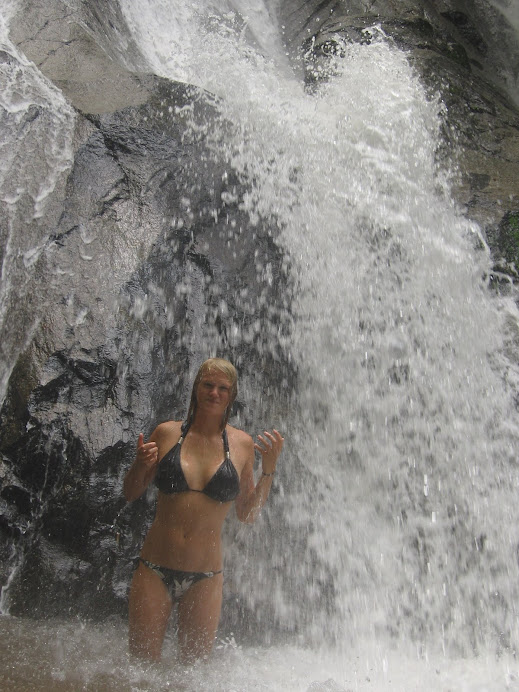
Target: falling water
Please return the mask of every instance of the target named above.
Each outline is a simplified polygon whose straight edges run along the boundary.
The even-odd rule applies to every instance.
[[[299,372],[297,417],[290,422],[290,438],[296,446],[297,474],[286,472],[283,489],[284,520],[294,530],[304,524],[307,534],[292,567],[273,577],[278,611],[285,624],[301,620],[300,596],[309,602],[307,628],[318,641],[325,631],[336,642],[375,634],[389,619],[414,639],[437,633],[440,648],[469,651],[500,625],[481,624],[481,606],[490,620],[498,600],[507,599],[503,619],[513,618],[512,584],[516,577],[513,493],[517,484],[514,457],[517,430],[501,424],[515,419],[489,355],[500,351],[500,316],[484,282],[490,259],[477,227],[464,219],[449,195],[449,176],[436,165],[442,104],[428,99],[402,53],[394,49],[375,26],[370,46],[344,46],[345,57],[330,67],[333,77],[311,96],[289,72],[267,9],[248,20],[245,7],[190,9],[181,31],[163,3],[155,3],[149,15],[129,0],[122,7],[152,67],[169,78],[184,78],[220,96],[222,116],[236,126],[222,144],[218,132],[207,132],[207,138],[223,149],[235,172],[255,185],[239,204],[249,211],[252,227],[258,218],[269,219],[296,280],[290,343],[283,344]],[[479,566],[460,579],[462,564],[472,561]],[[247,35],[270,37],[258,50]],[[282,536],[272,539],[275,552],[286,550]],[[503,472],[507,481],[496,495],[492,489]],[[489,580],[481,590],[481,569],[487,569]],[[181,38],[189,50],[177,55]],[[262,32],[254,22],[269,22]],[[255,566],[244,583],[254,578]],[[467,606],[477,598],[478,608]]]
[[[427,661],[479,653],[474,679],[486,680],[487,654],[513,652],[517,643],[517,474],[516,461],[518,426],[511,394],[503,383],[505,367],[510,389],[518,381],[514,364],[504,359],[504,321],[517,321],[513,307],[491,295],[485,282],[491,263],[478,227],[465,219],[449,194],[450,173],[436,164],[443,104],[428,98],[405,58],[374,25],[371,44],[347,46],[318,90],[309,94],[295,75],[284,50],[274,2],[181,3],[173,13],[169,0],[121,0],[121,9],[152,71],[170,79],[191,82],[217,95],[222,121],[204,135],[207,142],[249,186],[244,198],[232,201],[249,214],[251,233],[260,219],[269,223],[273,237],[283,251],[290,276],[290,337],[274,326],[260,325],[297,369],[297,399],[285,422],[288,449],[271,504],[277,525],[244,538],[242,528],[230,527],[228,561],[233,567],[233,591],[256,610],[267,612],[292,642],[276,648],[244,650],[233,639],[220,643],[217,652],[228,654],[215,668],[224,689],[229,678],[249,689],[303,689],[303,682],[331,676],[356,689],[389,688],[462,689],[467,670]],[[170,670],[136,671],[159,690]],[[210,341],[210,326],[201,318],[191,343]],[[487,676],[502,686],[513,680],[506,667]],[[256,258],[256,270],[267,284],[278,279]],[[187,683],[205,689],[205,672],[196,669]],[[91,632],[74,630],[73,642],[93,641]],[[264,647],[269,633],[261,632],[256,640]],[[86,666],[75,673],[83,680],[89,675]],[[117,643],[114,655],[119,663],[124,657]],[[397,657],[401,646],[411,658]],[[59,174],[66,157],[53,169]],[[64,650],[56,671],[68,655]]]

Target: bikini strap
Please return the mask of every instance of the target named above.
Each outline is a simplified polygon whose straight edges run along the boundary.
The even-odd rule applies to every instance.
[[[191,424],[191,421],[187,420],[182,424],[181,429],[181,435],[177,443],[177,444],[181,445],[186,436]]]
[[[226,429],[224,428],[222,432],[222,436],[224,447],[225,457],[230,460],[230,454],[228,440]]]

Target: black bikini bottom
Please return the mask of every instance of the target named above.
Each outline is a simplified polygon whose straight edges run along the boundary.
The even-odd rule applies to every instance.
[[[173,602],[179,601],[192,585],[201,580],[206,578],[210,578],[218,574],[222,573],[223,570],[207,572],[195,572],[172,569],[157,565],[143,558],[139,558],[140,562],[150,569],[162,580],[166,587]]]

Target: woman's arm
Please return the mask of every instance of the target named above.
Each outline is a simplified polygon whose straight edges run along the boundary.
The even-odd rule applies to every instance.
[[[155,474],[158,463],[158,447],[154,439],[155,431],[150,438],[149,443],[144,443],[144,437],[142,433],[139,435],[135,460],[126,475],[123,484],[123,492],[127,501],[130,502],[140,497],[144,492],[153,478]]]
[[[236,510],[239,520],[245,523],[253,523],[256,519],[267,500],[270,490],[278,458],[283,446],[284,439],[277,430],[273,430],[273,434],[265,431],[265,437],[258,435],[259,443],[251,443],[248,452],[248,457],[240,478],[240,492],[236,500]],[[254,485],[253,467],[254,457],[254,448],[262,454],[262,473],[256,485]]]

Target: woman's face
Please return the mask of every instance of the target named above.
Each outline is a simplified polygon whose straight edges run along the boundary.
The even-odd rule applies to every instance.
[[[204,374],[199,382],[196,393],[197,399],[197,409],[221,415],[225,412],[230,402],[232,384],[228,378],[222,373],[216,370],[214,370]]]

